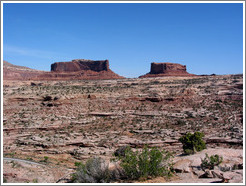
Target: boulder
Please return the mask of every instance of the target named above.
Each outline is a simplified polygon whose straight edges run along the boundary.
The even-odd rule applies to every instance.
[[[175,163],[173,166],[173,169],[176,171],[174,172],[181,173],[187,173],[191,172],[191,166],[190,168],[191,161],[187,159],[182,159],[180,160],[179,160],[176,162]]]

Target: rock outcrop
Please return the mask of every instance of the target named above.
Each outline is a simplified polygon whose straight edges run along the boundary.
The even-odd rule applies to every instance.
[[[107,60],[101,60],[95,61],[91,60],[79,59],[75,59],[77,60],[73,60],[70,62],[57,62],[52,64],[51,67],[51,71],[58,72],[74,72],[84,70],[89,70],[98,72],[103,71],[109,71],[109,61]]]
[[[186,65],[181,65],[181,64],[165,62],[166,63],[157,63],[153,62],[152,64],[151,62],[151,68],[150,72],[145,75],[139,77],[139,78],[152,77],[172,76],[194,76],[194,74],[191,74],[186,71]]]
[[[109,60],[102,60],[98,61],[79,59],[77,59],[70,62],[56,62],[51,65],[51,72],[35,70],[30,68],[13,65],[7,62],[4,62],[3,69],[4,80],[80,80],[85,79],[85,80],[108,79],[120,79],[125,77],[120,76],[112,71],[109,67]]]
[[[191,180],[198,183],[202,183],[206,180],[211,183],[216,179],[217,183],[225,182],[234,183],[239,183],[243,182],[243,150],[239,149],[221,148],[209,148],[189,156],[177,155],[173,160],[174,163],[173,168],[177,175],[184,183]],[[201,167],[202,159],[206,158],[205,157],[207,153],[208,156],[217,155],[223,157],[222,163],[218,165],[213,167],[211,170]],[[184,175],[188,174],[190,177]]]

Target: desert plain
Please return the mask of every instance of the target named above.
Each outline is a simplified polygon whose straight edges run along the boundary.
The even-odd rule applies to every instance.
[[[174,166],[175,174],[171,179],[157,178],[144,181],[155,183],[190,183],[194,182],[203,183],[220,182],[225,178],[229,182],[243,183],[243,74],[235,75],[210,75],[186,77],[129,78],[123,79],[101,80],[32,81],[3,80],[3,176],[5,182],[16,182],[61,183],[67,181],[75,170],[75,162],[84,162],[91,157],[95,156],[104,158],[110,162],[116,149],[122,146],[129,146],[135,149],[139,149],[146,145],[170,151],[174,154]],[[203,131],[207,149],[190,156],[182,156],[182,145],[178,139],[184,134],[196,131]],[[223,161],[218,169],[211,172],[206,173],[200,169],[201,159],[205,157],[205,153],[223,155]],[[221,175],[216,177],[216,171]]]

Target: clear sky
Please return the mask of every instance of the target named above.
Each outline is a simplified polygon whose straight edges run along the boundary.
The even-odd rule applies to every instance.
[[[196,74],[228,74],[243,73],[243,4],[233,3],[186,3],[178,4],[174,3],[142,4],[137,3],[117,4],[103,4],[65,3],[61,4],[39,3],[5,3],[3,7],[3,59],[11,63],[17,65],[25,66],[36,69],[49,71],[51,64],[55,62],[68,61],[75,59],[109,60],[110,68],[115,72],[126,77],[136,77],[150,72],[150,62],[171,62],[187,65],[187,71]]]

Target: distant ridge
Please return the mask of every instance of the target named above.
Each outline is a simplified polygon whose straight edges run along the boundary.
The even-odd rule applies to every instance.
[[[34,71],[41,71],[39,70],[32,69],[28,67],[15,65],[8,62],[4,60],[3,61],[3,67],[6,68],[11,68],[21,70],[26,70],[31,71],[29,70]]]

